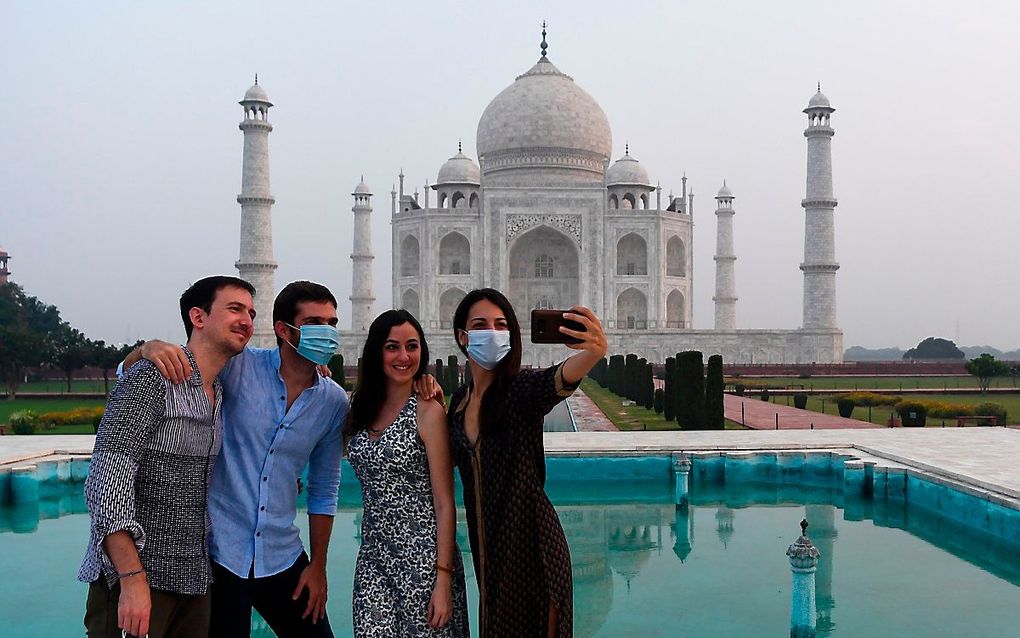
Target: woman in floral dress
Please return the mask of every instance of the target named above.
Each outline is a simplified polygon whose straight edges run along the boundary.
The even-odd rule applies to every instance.
[[[347,456],[363,488],[362,542],[356,565],[353,598],[353,633],[359,638],[459,638],[469,636],[463,565],[455,540],[456,514],[448,433],[442,406],[434,400],[419,400],[411,386],[425,371],[429,352],[419,323],[405,310],[384,311],[371,325],[363,352],[359,376],[347,428]]]

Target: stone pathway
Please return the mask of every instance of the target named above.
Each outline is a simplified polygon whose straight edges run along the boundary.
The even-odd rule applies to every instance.
[[[794,407],[763,401],[755,397],[724,394],[724,413],[726,418],[735,422],[744,424],[748,428],[760,430],[819,429],[869,429],[882,427],[875,424],[828,414],[798,409]],[[741,408],[743,404],[743,416]]]
[[[577,389],[566,401],[572,413],[579,432],[615,432],[619,430],[613,423],[581,389]]]

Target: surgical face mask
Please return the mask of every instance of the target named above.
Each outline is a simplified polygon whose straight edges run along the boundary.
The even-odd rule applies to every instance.
[[[510,332],[506,330],[471,330],[467,332],[468,338],[467,353],[469,357],[484,369],[492,371],[498,364],[511,350],[511,343]]]
[[[327,365],[339,347],[338,332],[337,327],[329,325],[307,324],[299,328],[288,324],[284,324],[292,328],[300,331],[300,340],[296,347],[288,341],[286,342],[301,356],[318,365]]]

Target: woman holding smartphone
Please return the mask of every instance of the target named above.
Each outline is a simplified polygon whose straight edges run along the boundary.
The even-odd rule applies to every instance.
[[[583,332],[560,326],[560,333],[577,341],[566,345],[579,351],[560,364],[543,370],[520,370],[522,347],[520,326],[509,300],[495,289],[479,289],[468,293],[458,306],[453,319],[455,338],[468,359],[473,381],[453,394],[448,413],[453,457],[461,475],[470,540],[479,592],[479,627],[482,638],[551,636],[561,638],[572,636],[572,588],[570,555],[561,524],[544,490],[545,474],[543,418],[554,406],[572,393],[584,376],[606,355],[607,343],[600,321],[591,310],[576,305],[562,317],[581,324]]]

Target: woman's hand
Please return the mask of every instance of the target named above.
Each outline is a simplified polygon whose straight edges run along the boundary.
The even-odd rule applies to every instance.
[[[445,408],[445,397],[443,389],[437,381],[435,377],[430,374],[424,374],[419,378],[414,380],[412,387],[420,399],[427,400],[435,400]]]
[[[428,608],[428,618],[430,626],[437,629],[445,626],[449,621],[452,615],[452,596],[450,575],[442,572],[438,572],[436,582],[430,600]]]
[[[563,313],[564,318],[581,324],[587,329],[583,332],[570,329],[565,326],[560,326],[559,331],[566,335],[581,340],[581,343],[564,344],[569,348],[577,350],[585,350],[594,355],[596,359],[602,359],[607,353],[607,339],[600,321],[593,311],[583,306],[573,306],[570,312]]]

